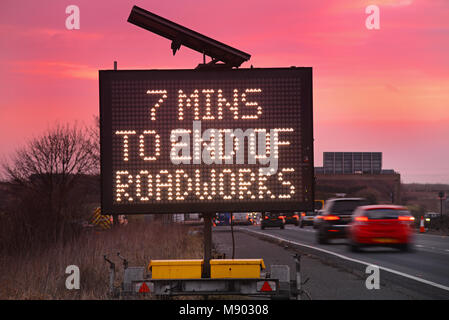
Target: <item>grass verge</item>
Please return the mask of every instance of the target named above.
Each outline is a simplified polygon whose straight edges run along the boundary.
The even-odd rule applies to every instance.
[[[129,266],[147,266],[151,259],[202,259],[202,236],[191,232],[188,226],[169,224],[137,222],[111,230],[100,232],[85,232],[77,240],[64,245],[56,243],[48,249],[25,253],[20,252],[13,256],[3,256],[0,262],[0,299],[108,299],[109,271],[109,266],[103,259],[104,254],[116,263],[117,276],[116,285],[120,284],[123,271],[121,261],[117,256],[117,251],[129,261]],[[80,270],[80,290],[66,290],[65,282],[68,276],[65,272],[68,265],[77,265]]]

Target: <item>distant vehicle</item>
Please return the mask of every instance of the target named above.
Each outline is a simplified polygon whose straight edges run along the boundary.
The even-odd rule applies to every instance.
[[[316,214],[313,219],[313,229],[318,229],[320,222],[321,222],[323,210],[318,210],[316,213]]]
[[[386,246],[398,248],[403,251],[407,251],[411,249],[411,245],[413,234],[414,217],[409,212],[406,207],[391,205],[372,205],[368,206],[361,206],[356,209],[351,222],[348,228],[348,235],[351,251],[359,251],[361,247],[370,246]]]
[[[334,198],[326,201],[317,227],[317,243],[324,244],[328,243],[330,239],[342,238],[346,238],[346,232],[348,225],[352,220],[352,215],[355,209],[360,206],[367,205],[368,201],[362,198]]]
[[[227,226],[231,224],[231,214],[229,213],[217,213],[216,217],[214,218],[214,222],[216,226]]]
[[[250,217],[248,213],[244,213],[238,212],[232,214],[232,223],[235,225],[250,225],[252,224],[252,220]]]
[[[174,222],[183,223],[185,219],[184,216],[184,214],[173,214],[173,216],[172,217]]]
[[[303,228],[305,226],[313,226],[314,224],[314,220],[318,213],[315,211],[308,211],[304,212],[301,212],[301,215],[299,224],[300,228]]]
[[[317,229],[321,218],[320,213],[321,213],[324,206],[324,200],[314,200],[314,211],[312,212],[305,212],[303,213],[306,218],[303,225],[312,225],[314,229]]]
[[[314,200],[314,211],[316,211],[316,212],[323,209],[324,204],[324,200]]]
[[[437,222],[441,215],[440,213],[432,212],[427,212],[424,216],[424,220],[426,228],[427,227],[432,227],[432,224],[436,224],[435,223],[436,220]]]
[[[248,214],[249,218],[253,224],[260,224],[261,217],[261,213],[259,212],[252,212]]]
[[[184,217],[185,220],[194,221],[199,221],[203,220],[202,216],[198,213],[188,213],[190,214],[185,214]]]
[[[261,227],[261,229],[264,229],[268,227],[278,227],[282,229],[284,229],[285,225],[285,220],[282,214],[278,213],[273,213],[267,212],[262,214]]]
[[[199,225],[203,223],[204,219],[201,214],[197,213],[186,213],[188,214],[184,214],[184,219],[183,223],[185,224],[192,225]]]
[[[282,213],[283,217],[284,215],[285,224],[293,224],[296,226],[300,225],[299,224],[299,214],[296,212],[290,212],[288,213]]]

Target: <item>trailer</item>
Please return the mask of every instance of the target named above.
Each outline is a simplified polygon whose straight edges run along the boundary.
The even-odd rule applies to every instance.
[[[268,274],[262,259],[212,259],[212,218],[219,212],[245,212],[313,210],[314,192],[312,67],[253,68],[239,69],[242,63],[249,60],[251,55],[134,5],[127,21],[170,40],[173,55],[183,46],[203,54],[203,62],[194,69],[159,70],[118,70],[115,62],[113,70],[99,70],[100,108],[101,210],[111,215],[130,214],[200,214],[204,228],[204,252],[202,260],[151,260],[148,266],[128,267],[128,261],[118,254],[123,261],[123,283],[117,288],[115,284],[116,264],[105,256],[105,260],[110,264],[110,293],[113,297],[140,294],[150,294],[159,297],[170,297],[180,295],[231,295],[262,296],[272,299],[300,299],[304,292],[301,288],[300,257],[296,255],[296,279],[290,279],[290,268],[285,265],[272,265]],[[206,64],[206,55],[212,60]]]
[[[117,252],[117,256],[123,261],[123,281],[119,286],[115,286],[116,274],[116,264],[104,255],[104,260],[109,263],[110,276],[109,280],[109,296],[114,299],[146,297],[157,299],[168,299],[178,296],[244,296],[252,298],[262,298],[274,300],[300,300],[304,298],[311,299],[310,294],[301,288],[308,280],[302,282],[300,271],[300,256],[295,254],[294,258],[296,263],[296,279],[290,279],[290,268],[286,265],[271,265],[270,272],[262,272],[266,268],[262,259],[210,259],[211,273],[210,278],[201,278],[204,263],[203,259],[193,260],[151,260],[147,267],[128,267],[128,261]]]

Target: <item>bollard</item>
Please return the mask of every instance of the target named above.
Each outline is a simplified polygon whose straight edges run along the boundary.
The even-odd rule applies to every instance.
[[[420,233],[424,233],[425,231],[424,223],[424,219],[422,215],[421,217],[420,224]]]
[[[301,257],[299,254],[295,254],[296,275],[296,279],[297,295],[297,300],[301,300],[301,275],[300,270],[301,272],[300,261]]]

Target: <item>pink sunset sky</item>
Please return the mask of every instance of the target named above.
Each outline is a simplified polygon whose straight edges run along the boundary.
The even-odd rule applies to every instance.
[[[114,61],[118,61],[118,69],[193,68],[203,60],[200,54],[184,47],[173,58],[168,40],[128,23],[127,19],[133,4],[251,54],[252,59],[241,67],[271,67],[311,66],[314,74],[314,109],[315,165],[321,167],[323,151],[383,151],[383,168],[400,171],[403,182],[432,182],[449,183],[449,0],[324,0],[264,1],[260,0],[196,1],[179,0],[175,1],[35,0],[2,0],[0,5],[0,158],[9,155],[30,138],[41,133],[58,121],[62,123],[76,121],[90,125],[99,112],[98,69],[112,69]],[[380,8],[380,30],[367,30],[365,7],[372,3]],[[80,30],[67,30],[65,8],[76,4],[80,9]]]

